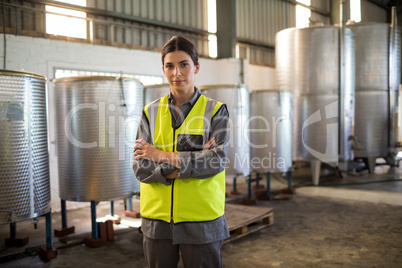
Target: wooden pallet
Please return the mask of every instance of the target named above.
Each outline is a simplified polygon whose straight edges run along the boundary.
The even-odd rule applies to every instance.
[[[240,205],[226,203],[225,214],[226,219],[229,227],[230,237],[226,239],[224,243],[230,242],[260,230],[268,227],[272,225],[274,221],[273,214],[273,209],[264,207],[256,207]]]

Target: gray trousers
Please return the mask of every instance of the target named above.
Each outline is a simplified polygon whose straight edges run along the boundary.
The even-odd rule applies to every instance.
[[[180,252],[183,262],[185,268],[222,268],[221,253],[221,248],[223,244],[223,240],[214,242],[207,244],[184,244],[172,245],[172,240],[166,239],[157,239],[157,240],[149,238],[144,235],[143,244],[145,259],[148,268],[177,268],[180,258]]]

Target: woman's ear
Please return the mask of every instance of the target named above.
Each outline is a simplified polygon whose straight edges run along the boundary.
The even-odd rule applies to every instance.
[[[195,66],[196,68],[194,73],[197,74],[198,73],[200,68],[200,64],[199,63]]]

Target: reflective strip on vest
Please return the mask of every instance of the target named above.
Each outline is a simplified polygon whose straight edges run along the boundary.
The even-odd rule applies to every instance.
[[[183,222],[191,222],[210,221],[216,219],[224,214],[225,195],[225,171],[223,171],[212,177],[204,179],[191,178],[181,179],[175,179],[172,185],[165,185],[158,182],[154,182],[149,184],[141,183],[141,193],[140,197],[141,215],[146,218],[162,220],[170,223],[172,219],[174,223]],[[146,106],[146,114],[148,118],[153,142],[153,145],[158,149],[171,152],[177,152],[176,144],[178,135],[182,134],[203,135],[203,145],[210,139],[211,119],[223,104],[201,95],[196,102],[180,127],[175,130],[172,127],[171,115],[168,102],[168,95]],[[202,165],[202,161],[198,164]]]

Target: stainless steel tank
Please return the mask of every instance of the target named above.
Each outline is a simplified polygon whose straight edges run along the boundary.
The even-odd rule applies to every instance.
[[[356,103],[355,140],[354,149],[356,157],[375,157],[386,156],[388,153],[388,95],[387,91],[358,91],[356,94]]]
[[[276,36],[276,45],[278,49],[276,55],[276,61],[281,66],[277,70],[278,85],[281,90],[289,90],[293,92],[293,108],[295,121],[293,131],[294,144],[293,149],[293,160],[300,161],[306,161],[317,160],[336,165],[338,160],[338,148],[339,140],[337,118],[338,120],[339,102],[346,102],[345,120],[342,127],[342,138],[347,140],[352,128],[353,110],[353,84],[349,80],[345,84],[345,99],[339,100],[339,92],[340,88],[339,79],[340,74],[339,57],[339,28],[331,26],[297,29],[293,28],[278,32]],[[345,29],[345,46],[348,68],[352,64],[353,40],[350,29]],[[346,160],[351,159],[351,146],[345,146],[345,151],[342,157]]]
[[[148,85],[144,86],[144,104],[148,104],[157,99],[163,97],[168,94],[169,94],[170,89],[170,85],[168,84],[157,84],[153,85]]]
[[[139,192],[139,183],[135,177],[132,168],[133,150],[138,124],[140,120],[143,106],[143,85],[135,79],[123,79],[116,77],[72,77],[53,80],[55,84],[57,131],[58,165],[59,175],[59,194],[61,199],[72,201],[105,201],[131,197],[133,193]]]
[[[46,89],[46,81],[44,77],[39,75],[28,73],[9,71],[0,71],[0,172],[0,224],[9,223],[32,218],[42,215],[50,211],[50,187],[47,132]]]
[[[292,115],[292,93],[288,91],[268,90],[256,90],[251,93],[250,110],[250,135],[251,169],[259,173],[274,172],[287,172],[292,165],[292,124],[293,120]]]
[[[363,23],[347,26],[353,31],[355,38],[356,78],[355,77],[356,87],[355,132],[355,140],[354,153],[356,157],[386,157],[395,146],[396,141],[390,141],[392,132],[397,131],[388,124],[396,115],[396,109],[392,111],[393,107],[396,107],[400,80],[400,31],[398,27],[395,32],[396,43],[391,54],[391,25],[383,23]],[[395,62],[395,70],[396,75],[392,76],[391,71],[392,69],[390,65],[392,61]],[[390,98],[393,94],[394,102],[390,104]],[[390,86],[392,86],[392,92],[390,92]]]
[[[226,171],[226,176],[235,176],[239,175],[246,176],[250,174],[250,145],[248,139],[248,130],[247,126],[250,114],[250,92],[246,87],[239,85],[205,85],[199,87],[204,95],[211,98],[224,103],[227,106],[230,118],[229,122],[230,140],[230,144],[228,154],[228,160]]]

